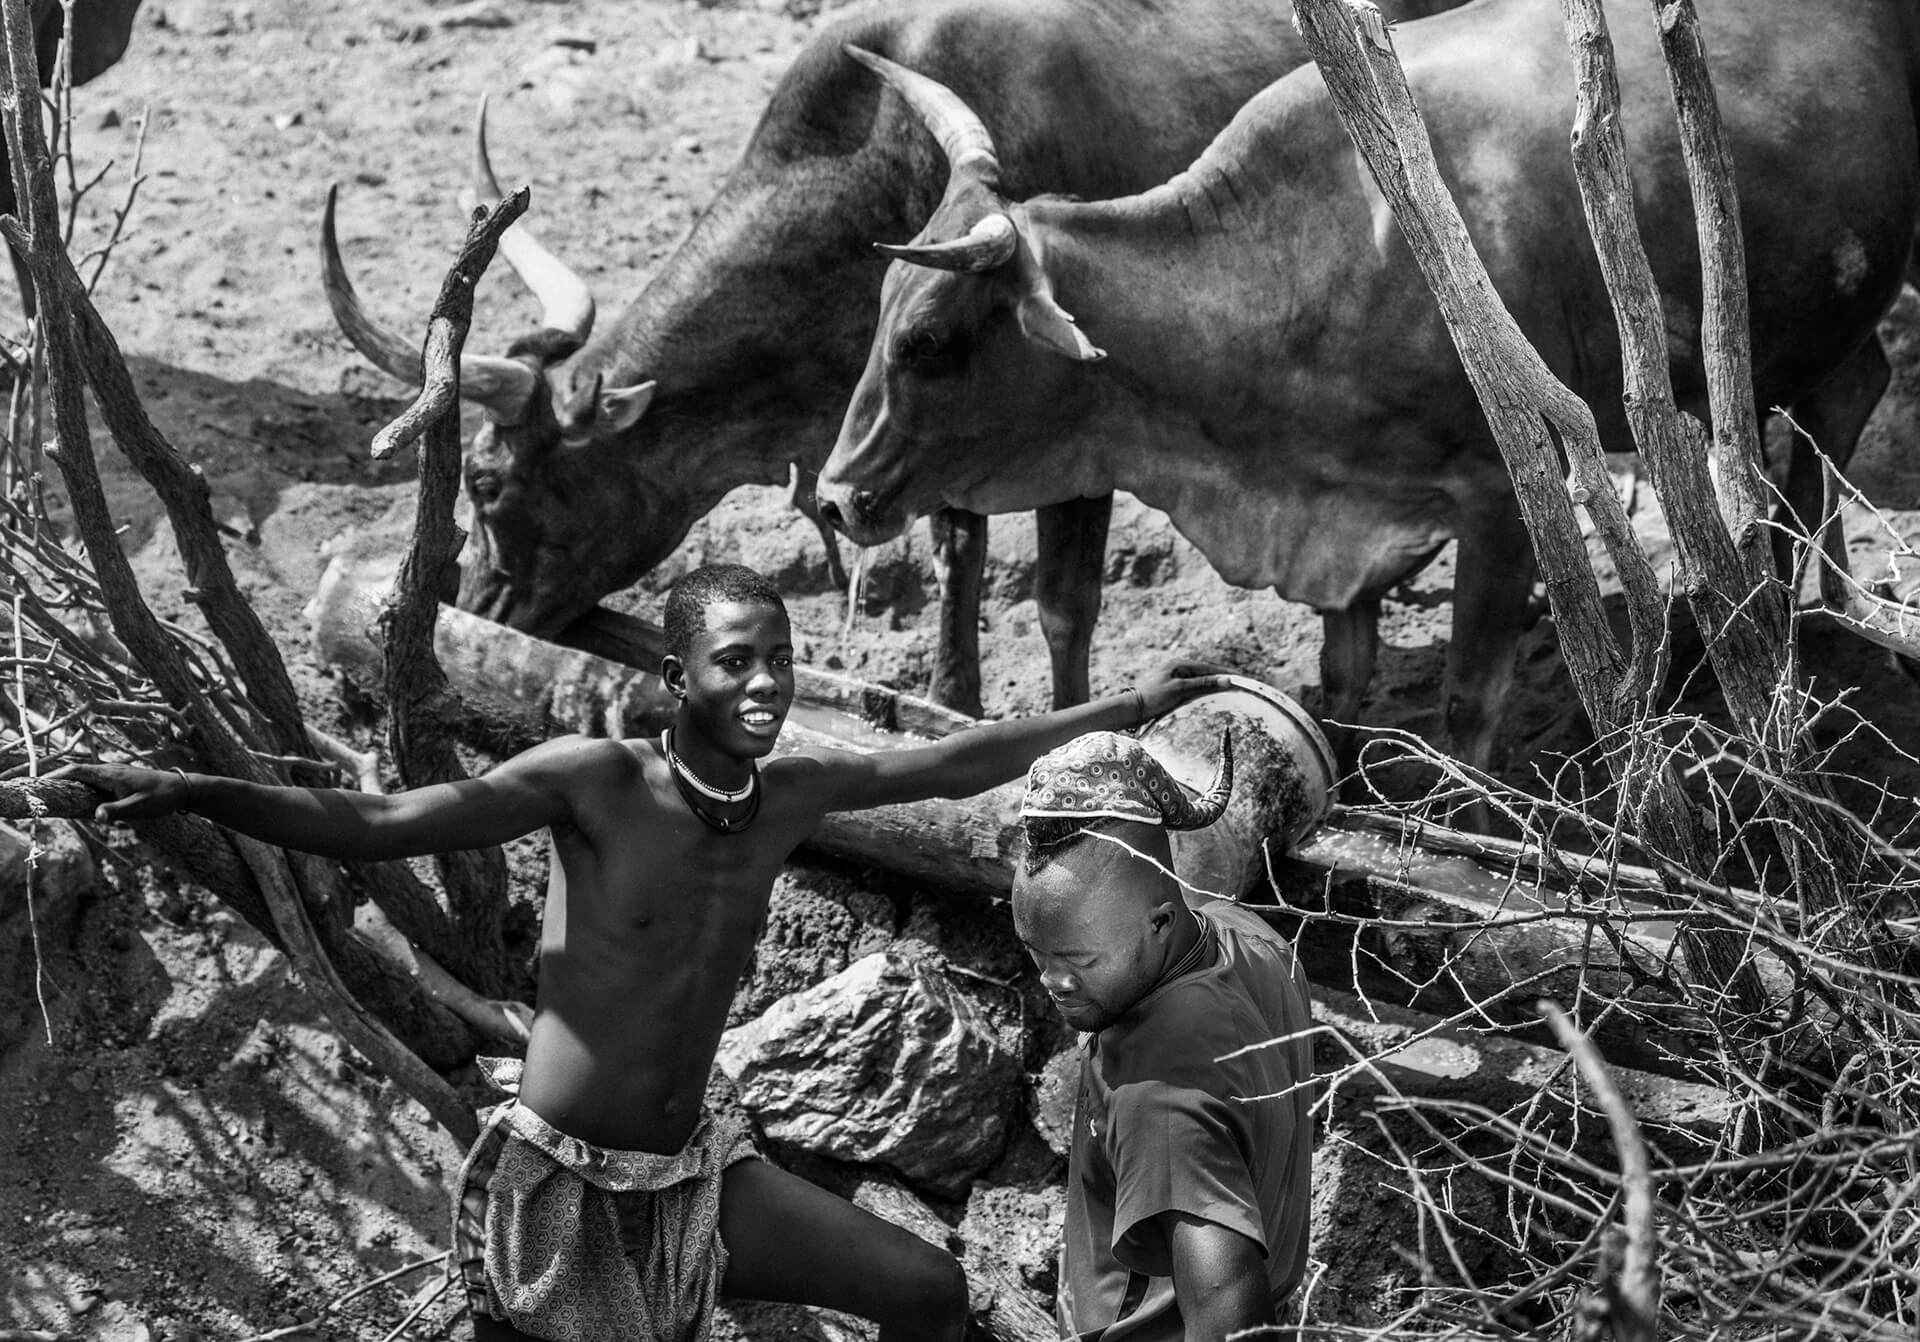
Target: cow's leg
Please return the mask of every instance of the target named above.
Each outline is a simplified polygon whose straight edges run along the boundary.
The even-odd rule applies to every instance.
[[[987,544],[987,519],[984,515],[944,508],[933,513],[929,519],[941,596],[940,621],[930,695],[934,702],[974,716],[982,715],[981,678],[978,630]]]
[[[1361,598],[1342,610],[1322,610],[1323,640],[1321,659],[1324,728],[1342,775],[1351,775],[1357,765],[1359,744],[1356,727],[1360,705],[1374,675],[1379,645],[1378,632],[1381,604],[1378,596]]]
[[[1035,567],[1035,594],[1042,631],[1048,645],[1052,672],[1053,707],[1057,709],[1084,703],[1090,698],[1089,666],[1091,643],[1102,601],[1104,564],[1113,500],[1111,493],[1097,498],[1078,499],[1036,510],[1037,548]]]
[[[1516,507],[1510,502],[1495,515],[1472,519],[1459,538],[1451,632],[1448,648],[1442,718],[1445,737],[1455,756],[1472,767],[1484,769],[1491,763],[1498,722],[1497,706],[1512,686],[1515,658],[1536,570],[1530,542]]]
[[[1791,405],[1792,417],[1825,455],[1844,470],[1863,430],[1891,380],[1891,369],[1877,335],[1865,342],[1840,368]],[[1774,520],[1779,528],[1791,527],[1800,536],[1811,535],[1824,516],[1824,474],[1818,454],[1796,434],[1791,442],[1783,504],[1775,510]],[[1776,572],[1796,587],[1793,560],[1794,536],[1776,529],[1772,541]],[[1843,529],[1836,524],[1823,538],[1823,550],[1843,574],[1848,569]]]

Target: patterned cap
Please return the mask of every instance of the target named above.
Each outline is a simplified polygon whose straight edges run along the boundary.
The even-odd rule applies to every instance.
[[[1212,787],[1196,800],[1136,738],[1108,731],[1090,732],[1040,757],[1031,767],[1021,811],[1023,818],[1056,817],[1125,819],[1181,831],[1212,825],[1224,811],[1231,793],[1233,764],[1230,734],[1222,730],[1221,762]]]

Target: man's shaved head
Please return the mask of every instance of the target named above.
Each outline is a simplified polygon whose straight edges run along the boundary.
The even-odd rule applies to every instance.
[[[1184,920],[1191,919],[1171,870],[1170,842],[1163,827],[1122,820],[1071,821],[1069,830],[1054,830],[1050,817],[1026,821],[1027,850],[1013,887],[1013,914],[1017,933],[1039,969],[1042,981],[1068,1023],[1083,1031],[1101,1030],[1121,1017],[1151,990],[1168,963],[1168,950]]]

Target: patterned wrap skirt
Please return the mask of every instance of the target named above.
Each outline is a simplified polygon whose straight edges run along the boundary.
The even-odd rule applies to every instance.
[[[722,1175],[730,1165],[756,1155],[750,1136],[736,1117],[704,1115],[684,1149],[671,1155],[603,1149],[564,1135],[516,1099],[486,1111],[480,1136],[463,1164],[455,1208],[451,1270],[458,1273],[472,1310],[553,1342],[703,1342],[709,1335],[715,1299],[728,1259],[717,1226]],[[484,1068],[500,1089],[518,1095],[519,1060],[481,1059]]]

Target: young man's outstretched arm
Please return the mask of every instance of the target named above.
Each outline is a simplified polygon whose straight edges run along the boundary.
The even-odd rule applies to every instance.
[[[119,765],[73,764],[55,775],[79,780],[115,796],[95,810],[99,821],[137,820],[186,810],[262,841],[327,857],[378,860],[490,846],[570,819],[579,789],[608,784],[628,753],[616,743],[569,736],[538,745],[477,778],[384,795],[345,790],[262,785],[224,777]]]
[[[1037,757],[1089,731],[1132,729],[1199,695],[1229,688],[1229,678],[1214,667],[1174,661],[1123,692],[1071,708],[969,728],[926,746],[872,753],[824,752],[800,762],[815,766],[818,776],[807,781],[829,810],[848,810],[941,797],[967,797],[1020,776]]]

